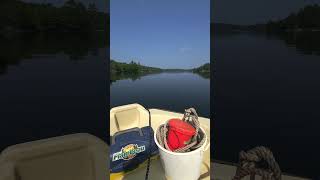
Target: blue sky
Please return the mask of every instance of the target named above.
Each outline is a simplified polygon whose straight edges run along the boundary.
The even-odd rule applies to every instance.
[[[111,40],[110,45],[111,59],[118,60],[124,62],[128,62],[132,60],[138,61],[144,65],[165,68],[191,68],[199,66],[210,61],[210,0],[110,0],[110,17],[111,21],[110,28],[110,36]]]

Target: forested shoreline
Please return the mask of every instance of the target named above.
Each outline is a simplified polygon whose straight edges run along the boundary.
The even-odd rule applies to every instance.
[[[0,4],[0,34],[6,33],[19,32],[71,32],[76,31],[80,32],[101,31],[108,31],[109,23],[109,14],[102,12],[98,12],[96,5],[92,3],[86,6],[80,2],[73,0],[69,0],[64,3],[61,7],[57,7],[49,3],[36,4],[34,3],[26,3],[21,1],[15,0],[2,0]]]
[[[164,72],[169,72],[167,73],[174,72],[189,72],[198,74],[202,76],[202,77],[209,78],[210,76],[210,63],[207,63],[199,67],[190,69],[166,69],[141,65],[139,62],[131,61],[130,63],[126,63],[113,60],[110,60],[110,66],[111,82],[121,79],[125,79],[129,78],[134,80],[146,75],[150,74],[154,74]]]
[[[264,32],[286,32],[309,31],[320,31],[320,7],[317,3],[312,5],[309,5],[302,8],[297,12],[291,13],[285,18],[278,20],[270,20],[267,22],[258,24],[248,25],[240,25],[220,23],[211,23],[211,32],[224,32],[237,31],[239,32],[243,31]]]

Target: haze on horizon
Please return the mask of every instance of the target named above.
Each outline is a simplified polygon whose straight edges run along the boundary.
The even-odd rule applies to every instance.
[[[111,59],[123,62],[129,62],[132,60],[136,61],[143,65],[162,68],[171,68],[188,69],[200,66],[206,63],[210,62],[210,0],[204,0],[200,1],[194,0],[164,0],[160,1],[154,0],[110,0],[110,47]]]
[[[300,9],[307,5],[314,4],[319,4],[320,0],[240,0],[213,0],[211,4],[211,22],[217,23],[221,23],[243,25],[249,25],[268,22],[270,20],[278,20],[287,17],[291,13],[296,12]]]

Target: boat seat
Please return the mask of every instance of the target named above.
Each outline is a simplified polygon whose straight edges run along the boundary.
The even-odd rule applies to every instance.
[[[132,127],[139,127],[140,112],[136,109],[131,109],[129,110],[123,111],[115,113],[116,123],[116,124],[118,131],[127,130],[125,129],[130,129]]]
[[[148,122],[149,118],[149,114],[147,110],[142,106],[138,104],[133,104],[131,105],[126,105],[119,107],[112,108],[110,112],[110,133],[111,137],[116,132],[128,129],[135,127],[137,127],[141,128],[150,124]]]
[[[53,138],[15,145],[8,148],[1,153],[0,158],[0,180],[69,180],[73,179],[80,180],[99,180],[107,178],[108,160],[108,146],[101,140],[89,134],[75,134]]]

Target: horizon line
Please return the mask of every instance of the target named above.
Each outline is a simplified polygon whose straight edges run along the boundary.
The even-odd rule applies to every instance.
[[[206,62],[202,64],[195,67],[189,68],[168,68],[162,67],[152,66],[148,65],[140,64],[140,62],[133,61],[133,62],[138,63],[142,66],[148,67],[151,68],[157,68],[163,70],[190,70],[201,67],[202,66],[206,64],[211,64],[210,60],[209,62]],[[124,62],[109,58],[111,59],[108,61],[115,61],[115,62],[128,64],[131,62]]]

